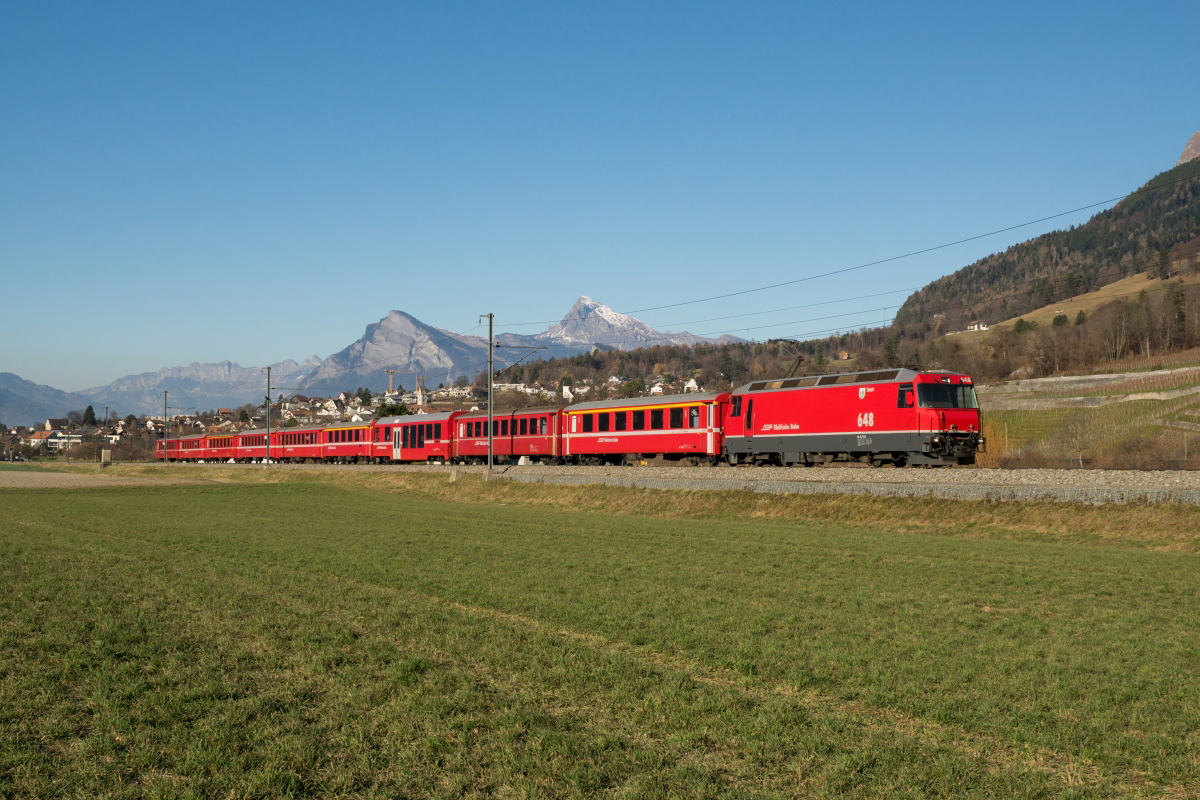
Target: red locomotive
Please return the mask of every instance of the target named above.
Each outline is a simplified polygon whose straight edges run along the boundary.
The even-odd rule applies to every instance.
[[[932,466],[973,464],[984,443],[978,406],[971,376],[941,371],[921,372],[907,368],[753,382],[732,391],[590,402],[559,408],[531,408],[492,414],[492,456],[501,462],[525,457],[546,463],[616,464],[657,456],[692,463],[811,465],[836,461]],[[270,436],[270,459],[287,462],[320,461],[331,463],[484,463],[489,448],[486,412],[457,412],[391,417],[365,422],[273,430]],[[173,461],[261,461],[268,456],[265,430],[178,438],[158,443],[156,457]]]
[[[875,371],[755,382],[733,391],[724,428],[726,457],[729,463],[767,463],[809,465],[834,461],[860,461],[879,466],[883,463],[925,465],[972,464],[982,443],[980,412],[970,376],[946,372],[918,372],[907,368]]]

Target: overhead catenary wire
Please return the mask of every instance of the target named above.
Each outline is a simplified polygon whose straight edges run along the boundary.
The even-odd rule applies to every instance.
[[[1109,204],[1191,180],[1200,176],[1200,163],[1194,173],[1174,180],[1145,187],[1118,196],[1084,205],[1068,210],[944,243],[860,264],[757,287],[690,300],[619,312],[628,315],[679,307],[735,297],[783,287],[881,265],[929,253],[1037,224]],[[555,324],[559,320],[534,322],[510,323],[508,328],[534,324]]]
[[[1112,203],[1193,179],[1200,174],[1199,168],[1196,173],[1167,182],[1157,184],[1104,200],[983,233],[877,260],[758,287],[701,298],[620,312],[628,315],[698,304],[765,291],[890,263],[996,235]],[[662,324],[657,327],[670,327],[701,322],[740,318],[822,305],[827,305],[906,291],[917,291],[921,286],[914,289],[904,289],[776,309],[680,322]],[[701,336],[722,335],[794,324],[799,321],[787,322],[695,334]],[[395,362],[392,357],[350,366],[332,368],[333,375],[344,372],[357,371],[364,367]],[[477,325],[463,332],[447,332],[445,336],[428,339],[430,345],[465,336],[481,326]],[[543,320],[505,324],[502,329],[544,324],[557,324],[562,320]],[[621,344],[636,340],[623,339],[595,342],[592,344]],[[814,319],[825,319],[840,316],[849,316],[881,309],[873,309]],[[860,325],[891,324],[891,319],[878,322],[859,323]]]

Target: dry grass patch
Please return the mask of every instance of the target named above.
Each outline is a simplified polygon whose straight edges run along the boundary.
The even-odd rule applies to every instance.
[[[417,495],[427,498],[476,505],[507,505],[570,511],[680,519],[778,519],[829,523],[973,538],[995,538],[1121,545],[1188,552],[1200,552],[1200,508],[1175,504],[1139,503],[1101,506],[1046,501],[1026,502],[865,496],[844,494],[781,494],[734,490],[670,490],[618,487],[599,484],[571,485],[525,483],[500,479],[486,480],[475,474],[459,475],[454,483],[445,475],[412,472],[337,470],[294,470],[248,467],[240,469],[149,465],[118,468],[120,472],[188,482],[200,480],[221,484],[313,484]]]

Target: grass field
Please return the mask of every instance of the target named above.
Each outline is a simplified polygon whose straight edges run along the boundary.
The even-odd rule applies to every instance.
[[[1196,513],[1183,509],[1117,509],[801,498],[486,484],[469,478],[450,487],[426,478],[290,476],[231,470],[211,485],[0,492],[0,796],[221,797],[317,796],[566,797],[1058,797],[1193,796],[1200,790],[1200,568]],[[448,502],[451,490],[477,502]]]

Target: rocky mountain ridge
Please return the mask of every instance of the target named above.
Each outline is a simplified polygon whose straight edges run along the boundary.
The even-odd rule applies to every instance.
[[[1200,132],[1196,132],[1191,136],[1175,166],[1179,166],[1195,159],[1200,158]]]
[[[483,336],[461,334],[430,326],[404,311],[393,310],[380,320],[367,326],[361,338],[324,359],[313,356],[301,362],[287,360],[271,365],[273,386],[298,387],[303,394],[324,395],[364,386],[376,392],[388,387],[387,369],[395,370],[394,384],[413,387],[417,376],[424,376],[427,386],[448,385],[461,375],[470,379],[487,367],[487,339]],[[172,410],[205,410],[261,402],[267,388],[264,368],[224,361],[163,368],[157,371],[125,376],[107,385],[72,393],[37,385],[13,375],[7,383],[0,382],[0,420],[10,425],[26,424],[90,406],[108,406],[118,413],[161,413],[164,389]],[[596,348],[630,350],[653,345],[738,341],[734,336],[713,340],[686,333],[660,332],[589,297],[581,296],[559,323],[543,333],[532,335],[501,333],[496,336],[495,369],[532,357],[545,359],[570,356]]]

